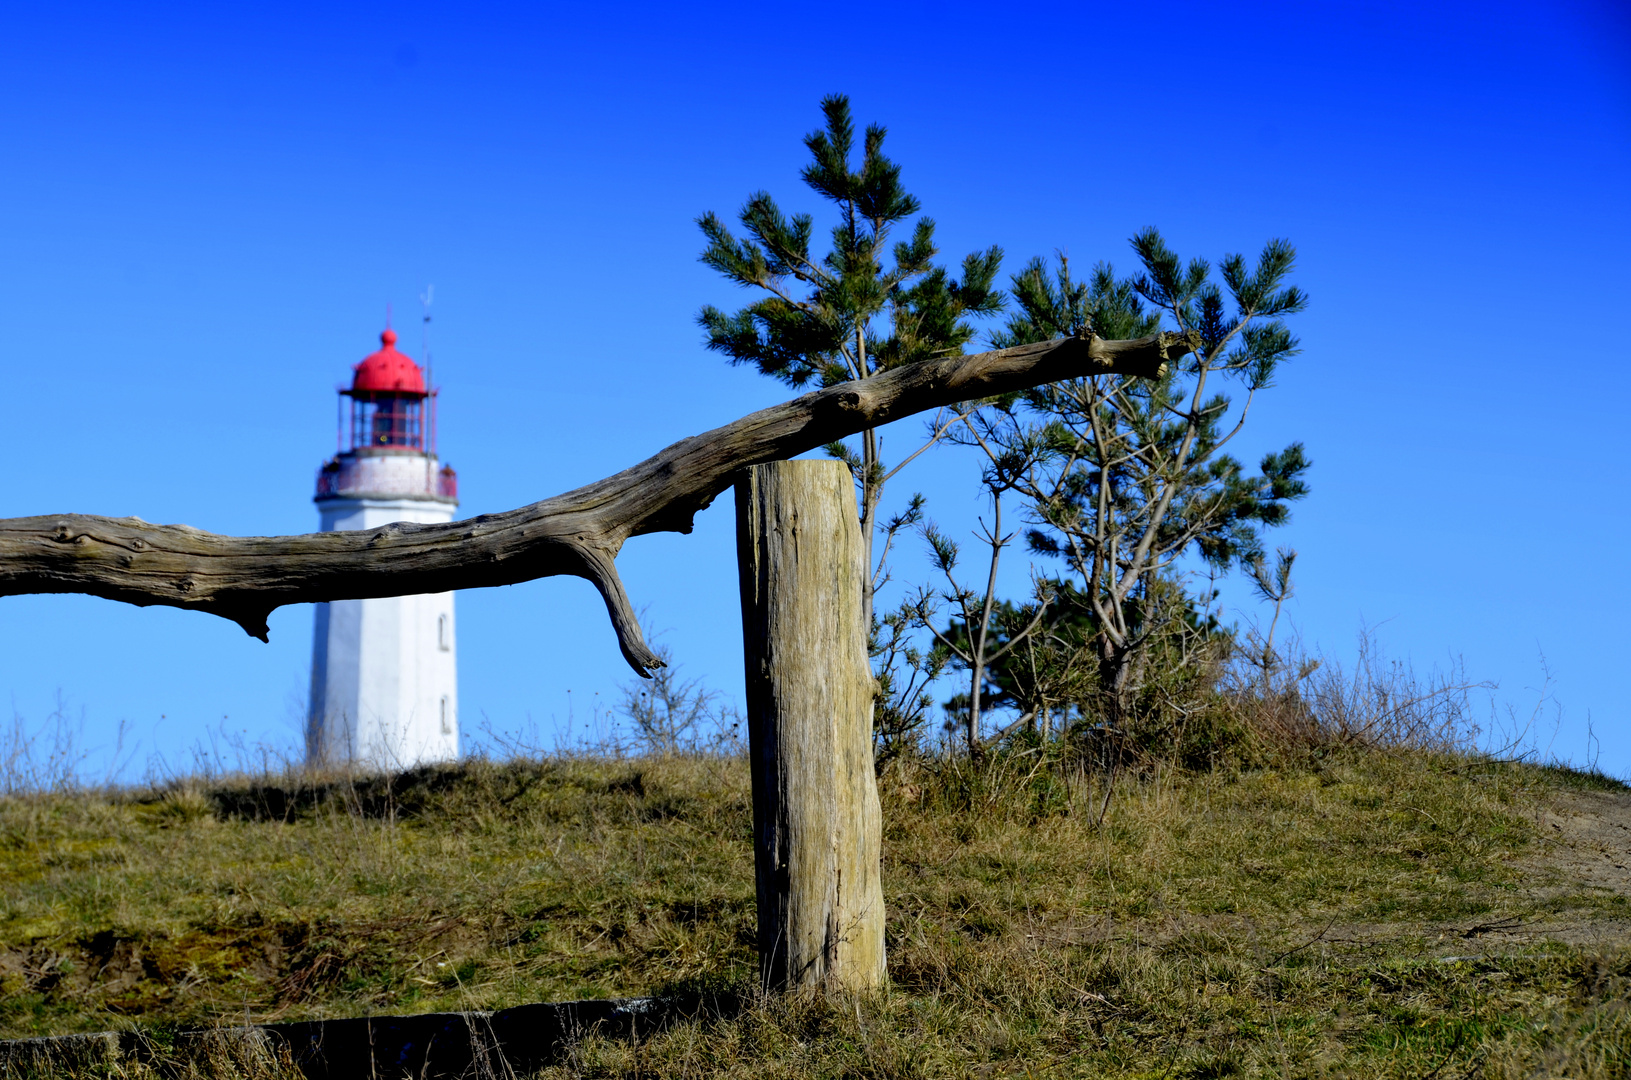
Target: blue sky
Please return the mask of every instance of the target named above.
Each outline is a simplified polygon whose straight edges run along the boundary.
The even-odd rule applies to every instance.
[[[753,189],[820,213],[796,177],[822,94],[848,92],[862,121],[880,121],[950,260],[995,242],[1013,267],[1056,250],[1132,268],[1126,238],[1152,224],[1185,256],[1253,252],[1270,236],[1294,241],[1311,309],[1294,324],[1306,349],[1258,406],[1242,457],[1302,439],[1314,461],[1311,496],[1273,540],[1301,551],[1292,618],[1307,641],[1340,658],[1368,624],[1391,654],[1425,668],[1461,657],[1470,676],[1499,683],[1492,704],[1528,717],[1549,669],[1540,748],[1631,774],[1631,698],[1626,691],[1627,528],[1625,315],[1631,287],[1631,18],[1611,4],[1074,5],[679,6],[8,6],[0,16],[0,353],[6,411],[0,515],[96,511],[258,535],[314,529],[313,473],[334,444],[334,391],[395,309],[408,353],[419,356],[416,296],[432,282],[443,455],[460,470],[465,514],[504,509],[573,487],[785,395],[781,387],[703,350],[695,311],[741,298],[697,262],[699,212],[732,213]],[[15,715],[37,726],[62,702],[99,762],[124,734],[129,776],[223,739],[294,746],[308,678],[311,609],[281,609],[265,646],[220,619],[79,597],[0,599],[0,685]],[[460,595],[461,707],[466,730],[550,737],[628,679],[598,600],[583,581],[555,579]],[[688,671],[734,697],[742,682],[731,512],[727,498],[699,517],[695,534],[637,538],[619,559],[629,589]],[[892,485],[894,499],[922,490],[935,517],[955,533],[973,524],[976,462],[952,453],[927,456]],[[1242,589],[1230,590],[1237,620],[1263,615]],[[921,426],[908,420],[884,437],[904,449]],[[927,575],[910,551],[901,578]]]

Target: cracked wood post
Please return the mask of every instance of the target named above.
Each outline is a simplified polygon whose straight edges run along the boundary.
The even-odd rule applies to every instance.
[[[884,912],[881,885],[881,815],[872,756],[873,683],[862,622],[862,584],[866,571],[850,471],[837,461],[784,461],[750,467],[736,485],[737,530],[750,743],[761,981],[768,990],[815,988],[859,992],[881,987],[885,981]]]

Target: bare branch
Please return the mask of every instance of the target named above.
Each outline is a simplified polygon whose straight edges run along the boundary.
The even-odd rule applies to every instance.
[[[516,510],[443,524],[396,523],[375,529],[272,537],[234,537],[204,532],[184,525],[153,525],[139,519],[62,514],[0,520],[0,594],[83,593],[143,606],[158,604],[217,614],[265,641],[269,613],[286,604],[426,593],[511,584],[559,574],[586,578],[602,593],[625,659],[643,676],[662,663],[645,643],[613,562],[627,538],[657,531],[690,532],[694,516],[749,466],[787,458],[913,413],[1084,375],[1110,373],[1150,376],[1197,345],[1192,336],[1164,333],[1125,342],[1086,336],[913,364],[814,392],[679,442],[629,469],[581,488]]]

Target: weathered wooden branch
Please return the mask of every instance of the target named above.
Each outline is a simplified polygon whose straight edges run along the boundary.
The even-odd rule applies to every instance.
[[[581,576],[599,588],[626,659],[642,676],[661,663],[646,645],[613,561],[627,538],[656,531],[690,532],[694,517],[745,468],[798,455],[856,432],[929,409],[1093,374],[1157,375],[1163,364],[1194,349],[1188,336],[1164,333],[1124,342],[1086,336],[907,365],[864,380],[839,384],[751,414],[712,431],[686,438],[631,468],[591,484],[515,510],[443,524],[395,524],[376,529],[270,537],[237,537],[214,534],[183,525],[153,525],[138,519],[66,514],[0,520],[0,596],[34,593],[83,593],[142,606],[158,604],[213,613],[240,624],[251,636],[267,641],[269,613],[286,604],[403,595],[512,584],[553,575]]]

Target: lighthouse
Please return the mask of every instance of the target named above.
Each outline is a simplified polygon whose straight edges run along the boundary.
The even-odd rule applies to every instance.
[[[311,764],[384,771],[457,758],[458,746],[454,594],[448,593],[338,601],[316,605],[311,694],[307,725],[307,756]],[[316,498],[321,531],[371,529],[395,522],[434,523],[450,522],[457,504],[457,480],[452,468],[440,465],[436,452],[436,394],[419,365],[396,348],[397,335],[388,327],[380,336],[381,348],[355,365],[351,386],[340,390],[339,452],[318,471]]]

